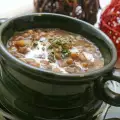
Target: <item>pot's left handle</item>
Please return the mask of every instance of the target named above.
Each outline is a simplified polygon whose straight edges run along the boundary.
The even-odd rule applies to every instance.
[[[0,25],[6,21],[8,19],[6,18],[0,18]]]
[[[0,18],[0,25],[6,21],[8,19],[6,18]]]
[[[115,81],[119,83],[120,86],[120,68],[114,68],[111,72],[107,73],[104,77],[100,77],[102,78],[96,81],[95,90],[96,96],[100,99],[111,105],[115,106],[119,106],[120,108],[120,90],[118,94],[118,91],[117,93],[112,90],[106,85],[104,84],[108,81]]]

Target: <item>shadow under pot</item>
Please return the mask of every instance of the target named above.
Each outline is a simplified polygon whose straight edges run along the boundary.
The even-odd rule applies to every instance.
[[[48,108],[52,110],[59,109],[57,110],[64,109],[68,109],[83,108],[89,104],[96,104],[95,100],[99,101],[103,101],[109,104],[116,106],[120,106],[120,94],[116,93],[112,91],[107,87],[105,87],[105,83],[110,80],[120,82],[120,76],[118,73],[119,69],[115,69],[114,66],[116,62],[117,58],[117,54],[116,49],[114,45],[110,39],[103,33],[99,30],[95,28],[91,25],[83,21],[79,20],[63,15],[54,14],[50,13],[41,13],[37,14],[32,14],[9,19],[3,23],[0,27],[0,55],[1,53],[0,60],[1,65],[0,84],[0,96],[1,94],[0,100],[2,104],[8,108],[8,110],[16,112],[22,111],[31,114],[35,111],[31,109],[34,108],[29,106],[34,106],[35,108],[39,107],[40,108]],[[81,74],[66,74],[58,73],[33,67],[19,60],[13,56],[8,52],[6,48],[8,40],[13,36],[16,31],[23,31],[28,29],[32,29],[34,28],[60,28],[60,29],[79,34],[85,37],[95,44],[100,50],[103,56],[105,64],[104,67],[94,71],[88,72]],[[88,110],[83,109],[82,113],[88,112],[89,108]],[[29,105],[24,105],[25,103],[29,103]]]

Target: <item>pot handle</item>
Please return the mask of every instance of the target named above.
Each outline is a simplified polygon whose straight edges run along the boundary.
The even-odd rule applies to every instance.
[[[100,78],[100,79],[96,81],[97,83],[95,86],[95,93],[98,98],[103,100],[105,102],[111,105],[116,106],[120,106],[120,93],[117,93],[108,88],[107,84],[105,87],[105,83],[108,81],[115,81],[119,83],[120,83],[120,68],[114,68],[112,71],[106,74],[104,74],[106,75]]]
[[[6,18],[0,18],[0,25],[6,21],[8,19]],[[0,56],[1,58],[1,54]]]
[[[0,25],[6,21],[8,19],[6,18],[0,18]]]

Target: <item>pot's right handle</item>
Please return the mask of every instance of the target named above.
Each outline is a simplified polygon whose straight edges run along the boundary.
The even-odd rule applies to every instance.
[[[120,106],[120,93],[116,93],[110,89],[107,87],[109,86],[105,86],[105,83],[108,81],[112,81],[110,80],[115,81],[119,83],[120,83],[120,68],[114,68],[113,70],[100,79],[96,81],[95,89],[95,93],[99,99],[101,99],[107,103],[114,106]]]

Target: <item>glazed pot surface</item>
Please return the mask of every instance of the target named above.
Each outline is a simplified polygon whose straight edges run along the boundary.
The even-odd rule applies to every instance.
[[[102,101],[103,100],[111,104],[116,105],[120,105],[119,99],[115,99],[111,97],[111,94],[106,93],[104,86],[105,82],[109,80],[110,77],[115,79],[118,83],[120,78],[112,74],[114,65],[117,59],[117,55],[115,47],[109,38],[100,31],[96,29],[91,25],[85,22],[69,17],[62,15],[43,13],[45,14],[33,14],[19,17],[11,19],[2,24],[0,28],[0,42],[1,62],[0,91],[0,95],[1,95],[0,99],[2,103],[12,111],[16,111],[17,115],[20,111],[20,114],[27,113],[31,114],[32,116],[36,116],[45,118],[47,113],[50,119],[55,118],[53,111],[59,110],[58,115],[59,117],[61,113],[60,110],[64,111],[65,110],[69,110],[70,113],[79,113],[77,112],[82,109],[81,114],[84,114],[89,112],[92,104],[92,106],[97,103],[100,103],[97,107],[101,105]],[[23,31],[27,29],[32,29],[34,28],[60,28],[60,29],[80,34],[87,38],[95,44],[100,50],[104,58],[105,62],[105,66],[101,69],[83,74],[75,74],[71,75],[71,74],[65,75],[44,70],[33,67],[20,61],[14,57],[6,50],[6,46],[7,42],[13,35],[17,31]],[[44,112],[40,112],[42,107]],[[49,116],[50,112],[53,116]],[[76,116],[73,114],[71,117]],[[63,119],[65,116],[63,114]]]

